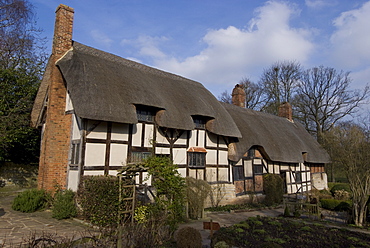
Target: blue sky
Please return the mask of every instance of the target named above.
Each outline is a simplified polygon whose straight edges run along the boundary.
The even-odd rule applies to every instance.
[[[74,8],[75,12],[73,39],[83,44],[195,80],[201,83],[217,97],[225,90],[231,91],[234,85],[245,77],[257,82],[264,69],[269,67],[276,61],[293,60],[299,62],[306,68],[322,65],[351,72],[352,89],[360,89],[370,82],[370,1],[356,0],[311,0],[279,1],[243,0],[108,0],[103,1],[95,0],[31,0],[38,18],[38,26],[44,30],[43,35],[47,37],[49,52],[53,34],[55,9],[61,3]]]

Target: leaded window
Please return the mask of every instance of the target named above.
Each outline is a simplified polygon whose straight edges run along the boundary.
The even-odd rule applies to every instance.
[[[205,168],[206,160],[205,162],[206,154],[205,152],[188,152],[188,164],[189,168]]]
[[[151,156],[151,152],[132,152],[131,155],[131,162],[143,162],[143,161]]]

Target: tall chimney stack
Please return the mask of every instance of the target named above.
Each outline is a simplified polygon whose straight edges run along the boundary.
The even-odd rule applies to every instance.
[[[58,59],[67,51],[72,47],[72,39],[73,25],[74,9],[66,5],[60,4],[56,10],[56,17],[54,29],[54,33],[52,53],[55,57],[56,61]]]
[[[246,94],[243,88],[243,87],[238,84],[237,83],[232,92],[232,104],[245,108]]]
[[[56,185],[62,188],[66,188],[66,183],[70,145],[70,137],[72,121],[72,115],[66,112],[66,99],[67,93],[66,84],[60,71],[55,64],[57,60],[61,58],[66,52],[72,48],[72,38],[73,20],[74,12],[73,8],[60,4],[56,10],[56,16],[52,52],[45,74],[50,76],[46,78],[48,86],[46,116],[41,143],[41,149],[39,163],[38,187],[52,192]]]
[[[281,117],[287,118],[288,120],[292,122],[293,121],[292,114],[292,108],[291,104],[287,103],[289,102],[285,102],[281,104],[278,109],[278,116]]]

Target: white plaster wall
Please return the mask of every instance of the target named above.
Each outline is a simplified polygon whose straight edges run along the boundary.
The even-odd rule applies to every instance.
[[[228,152],[226,151],[219,151],[219,164],[222,165],[228,165]]]
[[[142,129],[142,124],[140,123],[135,124],[137,125],[133,125],[133,130],[132,141],[132,145],[135,146],[141,146]]]
[[[145,127],[145,132],[144,143],[144,147],[152,147],[153,145],[154,139],[153,141],[154,125],[152,124],[146,124]]]
[[[190,130],[189,141],[189,146],[191,147],[195,147],[196,145],[197,130],[192,130],[191,132]]]
[[[104,171],[95,171],[91,170],[91,172],[89,169],[88,171],[84,171],[84,175],[90,176],[93,175],[93,176],[104,175]]]
[[[206,178],[208,182],[216,182],[217,180],[217,169],[215,168],[207,168],[206,171]]]
[[[174,164],[186,164],[187,153],[186,148],[174,148],[173,151],[173,159]]]
[[[163,136],[157,129],[156,134],[156,142],[162,144],[169,144],[169,143],[165,136]]]
[[[198,147],[205,147],[205,138],[206,134],[205,130],[199,130],[198,143]]]
[[[187,132],[185,132],[176,140],[175,144],[182,145],[186,145],[187,143]]]
[[[68,174],[68,184],[67,188],[72,190],[76,192],[78,188],[79,178],[79,171],[75,170],[70,170]]]
[[[110,151],[110,165],[113,166],[121,166],[126,164],[127,162],[127,152],[128,146],[124,144],[111,144]]]
[[[112,126],[112,130],[111,139],[113,140],[128,141],[129,133],[129,126],[130,125],[126,124],[113,123]]]
[[[94,127],[96,128],[90,132],[87,136],[87,138],[105,139],[106,139],[107,135],[107,123],[105,122],[101,122],[98,126]],[[88,130],[91,126],[95,125],[96,122],[92,121],[88,121]]]
[[[158,154],[170,154],[170,148],[156,147],[155,149],[155,153]]]
[[[328,189],[327,180],[327,174],[323,172],[318,172],[316,173],[311,173],[312,186],[315,188],[319,190]]]
[[[178,168],[177,170],[181,176],[185,178],[186,176],[186,168]]]
[[[213,164],[213,165],[217,164],[217,152],[216,150],[212,150],[208,149],[206,155],[206,164]]]
[[[221,168],[217,169],[219,170],[219,181],[229,181],[229,179],[228,175],[229,169],[227,168]]]
[[[100,166],[105,164],[105,155],[106,145],[104,144],[91,143],[87,143],[86,146],[85,162],[85,166],[100,165]]]
[[[74,109],[73,106],[70,96],[67,90],[66,99],[66,104],[65,111],[72,111]]]
[[[81,138],[81,133],[79,128],[80,118],[73,114],[72,123],[72,140],[76,140]]]

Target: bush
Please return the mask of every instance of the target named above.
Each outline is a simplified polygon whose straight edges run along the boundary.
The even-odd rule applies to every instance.
[[[187,177],[186,179],[186,183],[187,187],[186,190],[188,205],[188,209],[189,217],[192,219],[198,219],[202,217],[202,212],[204,208],[204,203],[211,190],[211,186],[205,181],[204,180]]]
[[[184,227],[177,232],[176,237],[177,247],[180,248],[201,248],[202,246],[202,238],[200,233],[199,232],[199,231],[192,227]]]
[[[52,211],[52,217],[57,219],[59,220],[74,217],[77,215],[77,210],[75,205],[74,200],[75,193],[71,190],[70,190],[63,191],[59,191],[55,194],[54,199],[54,201]]]
[[[334,209],[334,211],[338,211],[340,212],[345,211],[347,212],[351,210],[351,203],[347,201],[341,201]]]
[[[350,193],[351,193],[351,191],[350,187],[348,183],[337,183],[333,185],[330,189],[331,194],[334,196],[336,191],[340,190],[344,190]]]
[[[49,194],[44,190],[33,189],[29,189],[29,190],[24,191],[17,195],[12,204],[12,209],[18,211],[29,213],[42,209],[47,206],[51,198]]]
[[[331,199],[322,199],[320,200],[321,206],[322,208],[330,210],[334,210],[336,206],[337,207],[340,203],[340,201],[339,200]]]
[[[265,174],[263,177],[263,188],[265,196],[264,203],[268,206],[281,203],[283,199],[284,189],[283,184],[284,186],[284,182],[283,180],[279,175],[275,174]]]

